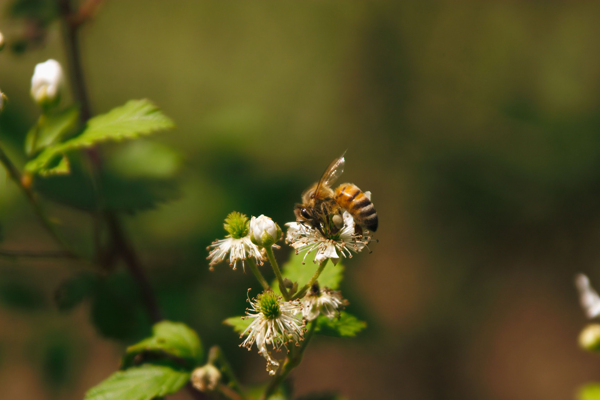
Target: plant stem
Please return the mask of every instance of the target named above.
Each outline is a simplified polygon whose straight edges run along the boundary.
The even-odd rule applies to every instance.
[[[28,185],[25,184],[22,175],[0,146],[0,163],[4,166],[11,178],[20,188],[26,196],[33,208],[39,220],[43,226],[57,243],[68,253],[71,258],[77,258],[82,259],[82,257],[75,253],[54,227],[45,213],[37,201],[33,192]]]
[[[301,288],[298,292],[293,298],[293,299],[297,299],[303,297],[307,290],[309,290],[312,285],[317,281],[320,275],[323,271],[328,262],[329,259],[326,259],[326,260],[319,264],[319,266],[313,276],[307,284]]]
[[[106,217],[109,231],[119,254],[121,254],[130,272],[136,280],[141,290],[144,303],[149,314],[153,322],[158,322],[163,319],[153,291],[145,275],[139,259],[132,246],[124,234],[122,227],[117,218],[113,213],[107,213]]]
[[[210,348],[208,358],[208,362],[213,364],[216,362],[218,362],[220,366],[220,370],[228,377],[229,381],[229,386],[235,389],[238,393],[242,394],[243,392],[241,385],[238,380],[231,366],[223,353],[221,348],[215,345]]]
[[[316,326],[316,321],[314,320],[309,323],[309,327],[304,339],[299,349],[292,355],[290,355],[284,365],[278,370],[276,375],[269,383],[260,399],[261,400],[267,400],[286,378],[293,369],[299,365],[302,360],[304,352],[313,336]]]
[[[81,58],[78,32],[81,22],[76,21],[76,15],[73,11],[71,5],[71,0],[57,0],[59,8],[63,21],[63,33],[68,60],[69,67],[73,92],[76,100],[81,105],[80,121],[84,124],[87,120],[91,118],[92,114],[90,103],[85,83]]]
[[[276,260],[271,246],[267,246],[265,249],[270,263],[278,280],[280,289],[282,294],[286,301],[290,299],[290,295],[289,295],[285,286],[283,278],[280,270]]]
[[[245,261],[247,261],[249,265],[251,270],[259,282],[263,287],[266,291],[270,289],[270,285],[269,285],[260,271],[257,266],[253,259],[249,258]]]

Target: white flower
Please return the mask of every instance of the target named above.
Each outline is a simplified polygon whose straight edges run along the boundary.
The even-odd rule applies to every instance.
[[[45,62],[37,64],[35,68],[31,83],[31,95],[36,102],[41,105],[52,103],[58,100],[63,84],[64,77],[61,65],[55,60],[51,59]]]
[[[265,247],[273,245],[281,238],[282,234],[280,227],[270,218],[262,215],[257,218],[253,216],[250,222],[250,234],[253,242],[261,247]]]
[[[580,295],[580,302],[586,314],[586,316],[590,319],[594,318],[600,315],[600,297],[596,291],[591,287],[589,280],[587,276],[583,274],[577,274],[575,279],[575,283]]]
[[[274,349],[278,350],[282,347],[287,348],[287,343],[297,343],[303,339],[304,331],[304,325],[300,315],[302,311],[302,306],[298,300],[285,302],[282,298],[271,291],[266,291],[262,293],[253,301],[249,300],[252,308],[247,310],[245,318],[254,319],[240,337],[247,335],[247,338],[240,344],[250,350],[255,343],[259,352],[267,361],[267,370],[270,375],[274,375],[280,363],[272,357],[266,345],[271,345]]]
[[[334,291],[328,288],[320,289],[317,283],[315,284],[302,300],[302,315],[309,321],[316,319],[321,313],[330,319],[339,315],[340,309],[344,307],[345,303],[339,291]]]
[[[229,262],[233,269],[237,269],[237,262],[241,260],[244,271],[245,267],[244,261],[249,258],[255,258],[257,263],[262,264],[262,257],[260,249],[251,241],[249,236],[238,239],[231,237],[215,241],[207,248],[208,250],[213,249],[207,258],[211,260],[209,264],[212,271],[213,266],[225,260],[228,254],[229,256]]]
[[[371,239],[369,231],[363,229],[362,234],[357,234],[355,230],[355,220],[349,212],[344,211],[343,216],[343,226],[340,231],[330,238],[325,237],[319,230],[305,223],[293,222],[285,224],[288,228],[285,242],[289,244],[296,250],[296,254],[306,250],[305,260],[307,255],[313,251],[316,251],[314,261],[319,264],[329,258],[335,265],[339,260],[340,255],[344,257],[352,257],[352,252],[357,253],[366,248]]]
[[[0,31],[0,50],[2,50],[3,49],[5,44],[5,40],[3,35]]]

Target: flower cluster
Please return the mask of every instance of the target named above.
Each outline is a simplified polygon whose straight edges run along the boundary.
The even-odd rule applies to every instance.
[[[291,222],[286,224],[288,227],[286,238],[286,242],[296,250],[296,255],[305,251],[304,261],[308,254],[315,251],[315,255],[314,262],[319,264],[330,258],[335,265],[339,260],[340,256],[345,257],[352,257],[352,252],[357,253],[367,248],[372,238],[369,231],[365,230],[358,233],[354,219],[349,212],[344,211],[343,216],[343,226],[338,232],[329,237],[325,236],[320,230],[315,228],[308,224],[301,222]]]

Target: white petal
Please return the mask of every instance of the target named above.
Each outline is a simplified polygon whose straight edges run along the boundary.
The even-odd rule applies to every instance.
[[[589,280],[587,276],[583,274],[576,275],[575,283],[580,295],[580,301],[583,308],[588,318],[594,318],[600,315],[600,297],[596,291],[591,287]]]

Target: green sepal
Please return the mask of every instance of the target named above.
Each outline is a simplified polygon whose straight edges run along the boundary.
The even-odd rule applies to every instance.
[[[56,112],[49,112],[41,115],[36,124],[27,134],[25,141],[25,151],[27,155],[32,155],[49,146],[56,144],[70,134],[74,133],[79,119],[79,111],[77,107],[73,106]]]

